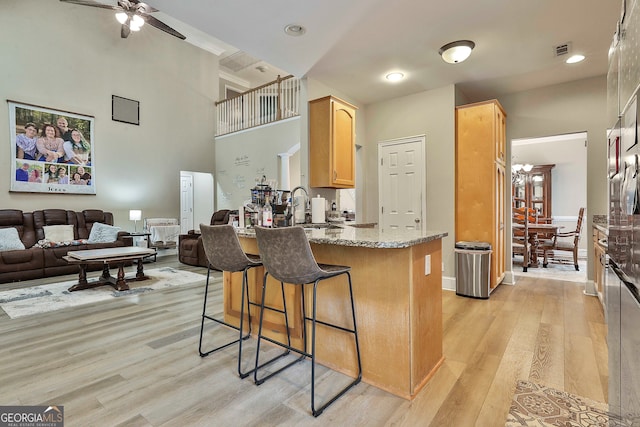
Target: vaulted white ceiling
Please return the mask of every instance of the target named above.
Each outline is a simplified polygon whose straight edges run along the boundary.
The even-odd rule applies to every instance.
[[[150,4],[168,15],[253,56],[299,77],[310,76],[366,104],[457,83],[468,97],[478,100],[513,92],[606,74],[608,66],[608,50],[621,12],[620,1],[602,0],[468,0],[441,1],[426,0],[301,0],[147,0]],[[468,61],[458,64],[446,64],[439,56],[438,49],[446,43],[462,39],[473,40],[477,45]],[[572,52],[586,54],[586,60],[577,64],[564,64],[565,57],[556,57],[554,47],[571,42]],[[306,27],[306,34],[300,37],[287,36],[282,29],[290,23]],[[392,85],[383,76],[390,71],[402,71],[407,78]]]

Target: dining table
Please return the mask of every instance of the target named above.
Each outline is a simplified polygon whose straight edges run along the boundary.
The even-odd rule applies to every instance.
[[[527,225],[528,240],[532,248],[530,256],[530,266],[538,266],[539,264],[537,253],[539,242],[538,238],[540,234],[545,235],[553,235],[557,234],[559,229],[563,228],[564,226],[556,224],[544,223],[535,223],[529,222]],[[525,228],[524,224],[514,223],[512,224],[513,230],[524,230]]]

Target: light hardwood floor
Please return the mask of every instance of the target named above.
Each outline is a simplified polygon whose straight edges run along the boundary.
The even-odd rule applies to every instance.
[[[445,362],[421,393],[411,403],[362,382],[315,419],[309,413],[309,364],[304,361],[257,387],[250,378],[240,380],[236,373],[236,346],[200,359],[197,349],[204,282],[133,297],[120,298],[110,302],[12,320],[0,311],[0,405],[64,405],[66,426],[413,426],[503,426],[517,379],[527,379],[604,403],[607,393],[606,327],[601,307],[596,297],[585,296],[579,283],[520,277],[517,286],[500,285],[487,301],[461,297],[444,291],[443,301]],[[166,266],[207,274],[205,269],[181,265],[173,255],[145,265],[145,270]],[[330,384],[341,380],[340,375],[324,369],[321,373],[323,383]],[[41,280],[0,285],[0,289],[45,283]],[[218,289],[211,294],[221,308],[222,291]],[[74,276],[62,276],[47,281],[74,280]]]

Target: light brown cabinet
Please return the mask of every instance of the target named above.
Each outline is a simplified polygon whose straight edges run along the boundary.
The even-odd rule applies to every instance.
[[[505,218],[505,193],[506,189],[505,174],[506,118],[504,110],[497,100],[488,101],[456,107],[456,140],[455,163],[456,172],[455,219],[455,241],[481,241],[490,243],[493,251],[491,258],[490,289],[496,288],[505,277],[505,247],[506,241]]]
[[[354,188],[355,184],[355,117],[356,107],[333,96],[327,96],[309,102],[309,183],[311,187],[342,188]]]
[[[605,298],[606,293],[604,289],[607,264],[607,252],[603,244],[606,244],[608,238],[606,231],[594,226],[592,231],[594,255],[594,285],[599,298],[604,308],[606,303]]]

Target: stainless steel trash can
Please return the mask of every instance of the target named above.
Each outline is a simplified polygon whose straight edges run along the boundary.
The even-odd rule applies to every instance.
[[[490,262],[492,250],[490,243],[474,241],[474,242],[461,241],[455,244],[456,270],[456,294],[462,296],[484,299],[489,299]]]

